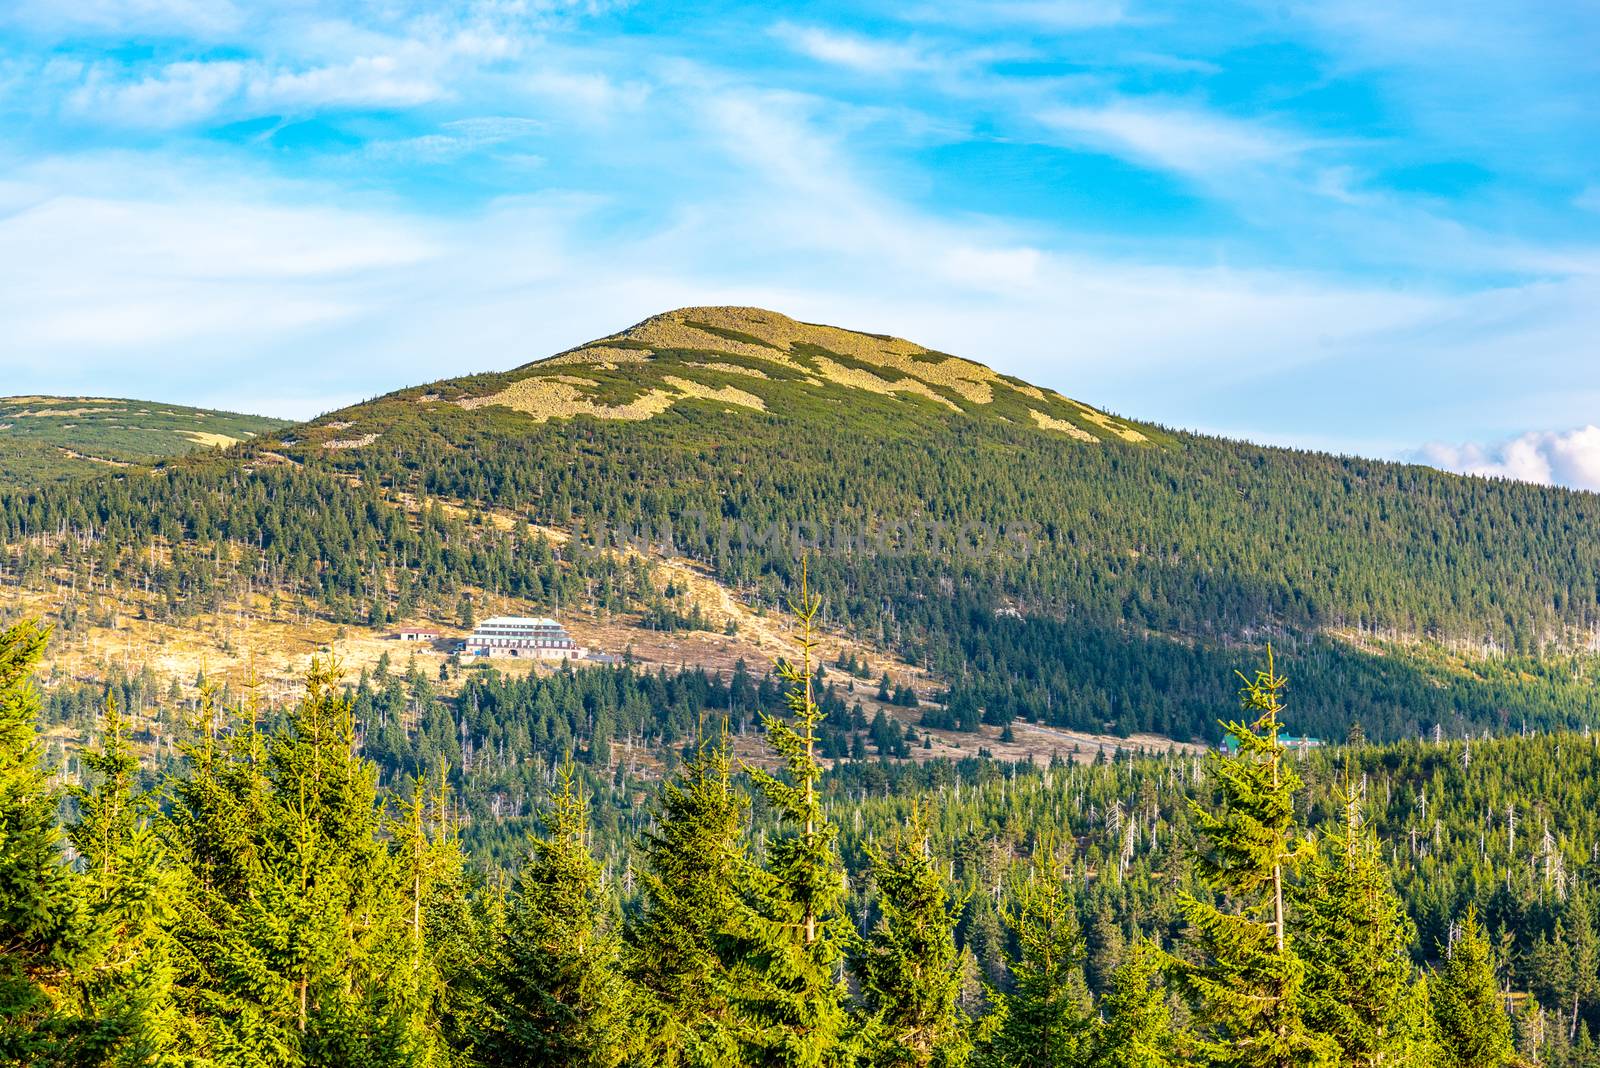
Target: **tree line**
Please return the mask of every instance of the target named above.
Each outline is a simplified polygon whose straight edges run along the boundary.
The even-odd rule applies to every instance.
[[[1231,1065],[1510,1065],[1522,1046],[1556,1064],[1597,1064],[1592,1041],[1576,1010],[1591,996],[1595,960],[1555,954],[1591,979],[1569,1016],[1508,1012],[1500,949],[1474,907],[1465,908],[1435,945],[1424,948],[1394,886],[1358,769],[1352,762],[1330,794],[1338,815],[1314,838],[1302,770],[1280,743],[1285,682],[1271,660],[1243,685],[1238,754],[1194,762],[1129,762],[1061,773],[1071,793],[1041,794],[991,765],[981,787],[932,768],[920,797],[897,797],[855,763],[831,781],[818,754],[825,715],[816,691],[818,601],[803,583],[795,600],[800,655],[779,667],[785,710],[762,716],[770,760],[741,766],[724,738],[701,736],[652,799],[630,855],[608,851],[590,808],[599,795],[576,763],[564,763],[515,870],[483,869],[463,856],[456,802],[440,780],[380,792],[375,765],[360,756],[353,696],[326,663],[311,669],[302,700],[272,727],[248,701],[226,721],[207,707],[179,765],[151,792],[136,788],[138,762],[113,704],[63,827],[36,733],[40,699],[27,679],[47,636],[26,621],[0,636],[0,1062],[23,1064],[458,1065]],[[973,814],[995,804],[1034,820],[1017,856],[996,855]],[[1148,898],[1120,918],[1148,923],[1118,946],[1117,919],[1098,915],[1110,890]],[[881,788],[880,805],[910,805],[884,833],[863,838],[858,815]],[[1162,788],[1186,794],[1184,814],[1156,803]]]

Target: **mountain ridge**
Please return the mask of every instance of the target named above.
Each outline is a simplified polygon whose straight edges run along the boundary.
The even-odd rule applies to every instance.
[[[756,616],[781,607],[806,555],[835,634],[942,680],[927,725],[969,731],[1029,726],[1206,741],[1234,697],[1225,681],[1269,639],[1296,669],[1298,729],[1337,738],[1357,719],[1373,737],[1407,736],[1438,723],[1463,729],[1511,723],[1600,725],[1593,637],[1600,629],[1600,544],[1586,534],[1600,518],[1595,496],[1449,475],[1427,468],[1251,445],[1128,421],[910,341],[801,322],[760,309],[678,308],[536,363],[410,387],[232,447],[167,463],[157,479],[122,470],[83,487],[0,496],[7,572],[70,603],[95,590],[88,617],[115,619],[125,590],[157,591],[138,611],[180,622],[197,602],[219,611],[253,597],[250,613],[375,629],[394,619],[442,620],[492,604],[667,630],[741,625],[684,600],[681,583],[649,572],[660,557],[681,558]]]
[[[26,485],[36,481],[90,475],[112,468],[144,466],[204,449],[224,448],[290,425],[290,421],[241,413],[128,398],[34,395],[0,397],[0,484],[8,482]]]

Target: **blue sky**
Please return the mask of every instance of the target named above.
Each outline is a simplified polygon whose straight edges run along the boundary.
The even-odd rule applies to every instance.
[[[974,358],[1124,414],[1207,431],[1600,488],[1600,28],[1593,4],[1393,3],[1359,0],[1171,5],[1107,0],[703,5],[502,0],[456,5],[207,2],[203,0],[12,0],[0,23],[0,393],[109,393],[303,416],[422,380],[517,365],[681,304],[742,303],[910,338]]]

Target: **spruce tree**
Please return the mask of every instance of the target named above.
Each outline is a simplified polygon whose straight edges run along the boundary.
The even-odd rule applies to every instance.
[[[270,789],[264,770],[265,750],[254,727],[222,741],[216,737],[216,691],[210,680],[202,680],[197,722],[186,725],[200,737],[183,746],[188,765],[165,785],[170,802],[158,825],[165,847],[179,874],[172,934],[177,944],[177,997],[194,1030],[196,1047],[221,1062],[295,1063],[294,1013],[283,1004],[289,980],[270,961],[261,937],[274,925],[254,921],[253,914],[263,907],[258,899],[273,878],[264,843],[269,823]]]
[[[101,745],[82,754],[81,762],[93,784],[74,790],[79,816],[68,832],[83,871],[82,885],[89,945],[79,987],[85,1014],[96,1021],[96,1062],[111,1065],[147,1065],[176,1059],[188,1043],[187,1027],[175,1001],[175,946],[170,935],[178,890],[171,865],[152,826],[154,798],[134,794],[139,767],[113,696],[108,696],[101,726]]]
[[[273,788],[268,849],[278,851],[265,893],[257,896],[288,950],[280,958],[291,981],[301,1056],[311,1065],[410,1063],[426,1049],[426,1037],[415,1032],[409,968],[412,958],[404,869],[383,839],[383,809],[377,798],[375,770],[355,754],[355,727],[349,698],[338,686],[338,666],[329,662],[314,664],[307,676],[306,693],[268,749],[267,770]]]
[[[366,1066],[419,1064],[434,1058],[431,1036],[417,1026],[406,872],[385,836],[373,767],[356,757],[353,716],[333,663],[314,661],[307,675],[305,695],[264,745],[254,727],[255,715],[225,736],[214,736],[208,707],[202,741],[188,748],[190,767],[172,786],[165,833],[185,878],[175,933],[181,947],[180,997],[197,1024],[202,1050],[227,1062]]]
[[[1129,950],[1124,961],[1111,974],[1108,987],[1100,1001],[1101,1019],[1096,1029],[1090,1068],[1177,1068],[1172,1018],[1163,983],[1165,957],[1150,942],[1139,942]]]
[[[1342,799],[1345,817],[1336,833],[1322,840],[1296,896],[1300,909],[1296,948],[1306,966],[1305,1019],[1308,1026],[1332,1039],[1338,1050],[1337,1063],[1355,1068],[1419,1063],[1414,1015],[1413,972],[1409,949],[1415,931],[1382,863],[1375,835],[1362,827],[1361,801],[1347,773]]]
[[[1567,1007],[1568,1027],[1567,1037],[1569,1044],[1575,1040],[1585,1004],[1592,999],[1600,982],[1600,942],[1595,933],[1595,903],[1593,891],[1580,882],[1570,892],[1564,910],[1568,918],[1569,952],[1573,973],[1570,1001]]]
[[[40,698],[30,679],[46,644],[47,632],[32,621],[24,621],[0,632],[0,1065],[78,1064],[83,1050],[82,1020],[75,1020],[69,1010],[73,972],[82,944],[82,902],[61,854],[61,837],[56,820],[56,796],[47,783],[36,732]]]
[[[1446,948],[1446,958],[1430,988],[1433,1013],[1437,1025],[1441,1064],[1447,1068],[1498,1068],[1511,1062],[1514,1052],[1511,1020],[1503,1008],[1495,979],[1492,952],[1474,907],[1469,907],[1452,944]]]
[[[740,1019],[741,1064],[793,1068],[851,1063],[854,1052],[841,969],[853,931],[843,907],[844,876],[835,845],[838,830],[825,815],[818,786],[823,770],[816,752],[823,715],[815,696],[813,675],[818,641],[816,623],[821,601],[809,589],[808,570],[803,561],[799,593],[789,603],[797,625],[798,660],[782,660],[778,669],[786,687],[787,717],[763,715],[769,744],[782,763],[782,775],[751,767],[749,773],[777,821],[779,829],[769,837],[764,866],[746,865],[741,883],[746,900],[732,978],[734,1000]]]
[[[1393,1061],[1394,1068],[1437,1068],[1443,1060],[1431,997],[1431,986],[1427,973],[1417,976],[1406,993],[1405,1008],[1401,1021],[1401,1029],[1404,1036],[1398,1055]]]
[[[1125,940],[1121,926],[1113,915],[1107,896],[1101,894],[1092,909],[1086,933],[1087,954],[1086,961],[1086,977],[1093,991],[1103,991],[1109,988],[1112,977],[1126,950]]]
[[[1301,783],[1279,739],[1286,679],[1277,674],[1269,645],[1266,666],[1252,677],[1241,676],[1241,720],[1222,723],[1239,744],[1236,756],[1209,756],[1221,803],[1215,810],[1191,800],[1191,810],[1201,842],[1196,864],[1203,879],[1227,903],[1238,903],[1236,912],[1183,892],[1178,904],[1188,924],[1196,961],[1175,960],[1174,974],[1194,1010],[1196,1051],[1206,1063],[1223,1068],[1285,1068],[1327,1064],[1333,1055],[1333,1043],[1309,1030],[1304,1020],[1305,969],[1290,940],[1285,892],[1288,878],[1311,854],[1310,844],[1301,836],[1294,813],[1294,797]]]
[[[516,878],[503,927],[497,939],[485,990],[484,1021],[476,1052],[481,1063],[492,1068],[517,1068],[534,1064],[562,1068],[608,1068],[625,1063],[640,1036],[630,1033],[630,995],[620,968],[620,940],[614,928],[610,898],[599,867],[588,846],[589,819],[587,803],[570,762],[560,771],[560,788],[551,799],[545,815],[545,834],[531,840],[529,854]]]
[[[404,1001],[413,1016],[408,1029],[426,1039],[420,1060],[427,1064],[457,1064],[456,1052],[467,1049],[483,1021],[482,990],[475,964],[491,954],[493,927],[485,912],[480,883],[468,869],[449,809],[446,781],[442,773],[430,792],[418,776],[411,781],[411,797],[399,801],[388,831],[402,874],[402,890],[410,958],[404,981]]]
[[[875,1068],[958,1068],[967,1062],[970,1051],[965,1015],[958,1006],[963,976],[953,932],[960,903],[950,904],[944,879],[929,854],[927,829],[920,811],[915,811],[906,825],[897,831],[886,850],[869,849],[873,878],[879,892],[880,919],[853,960],[869,1019],[867,1062]]]
[[[1091,1052],[1090,999],[1083,973],[1084,947],[1076,912],[1065,883],[1060,856],[1052,841],[1040,845],[1024,876],[1017,879],[1001,916],[1019,950],[1011,965],[1011,989],[989,991],[993,1008],[978,1028],[977,1061],[986,1068],[1030,1068],[1037,1065],[1071,1065],[1081,1063]]]
[[[748,804],[733,786],[726,736],[716,743],[703,742],[670,782],[664,784],[658,808],[658,826],[644,841],[643,910],[630,930],[629,970],[651,1003],[646,1011],[654,1061],[663,1065],[716,1066],[737,1060],[737,1047],[726,981],[726,956],[730,948],[730,935],[739,904],[736,881],[746,860],[740,840]]]

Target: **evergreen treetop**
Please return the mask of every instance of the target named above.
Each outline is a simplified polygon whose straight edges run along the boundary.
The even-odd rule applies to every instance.
[[[1377,837],[1362,824],[1362,797],[1347,767],[1341,798],[1344,818],[1333,834],[1323,837],[1295,897],[1299,906],[1296,948],[1306,965],[1305,1018],[1310,1027],[1330,1037],[1338,1048],[1338,1063],[1356,1068],[1415,1064],[1432,1022],[1417,1011],[1410,947],[1416,932],[1379,859]]]
[[[1100,1000],[1101,1018],[1095,1032],[1091,1068],[1178,1068],[1173,1019],[1167,1000],[1163,979],[1167,960],[1154,944],[1144,941],[1132,945],[1124,961],[1112,972],[1109,987]]]
[[[43,769],[37,732],[40,698],[30,678],[44,650],[49,631],[26,619],[0,632],[0,1064],[28,1065],[72,1062],[82,1024],[70,1009],[70,977],[83,942],[82,903],[78,887],[61,861],[61,834],[56,821],[56,796]]]
[[[954,920],[965,902],[951,902],[945,880],[929,852],[929,833],[919,808],[884,848],[870,850],[873,879],[877,887],[880,918],[856,953],[855,964],[868,1021],[871,1046],[870,1064],[884,1068],[959,1068],[966,1063],[970,1052],[966,1017],[958,1005],[962,982],[961,959],[953,936]]]
[[[1016,876],[1001,917],[1018,949],[1011,963],[1011,989],[989,991],[995,1008],[979,1022],[978,1062],[984,1068],[1026,1068],[1033,1065],[1078,1064],[1091,1053],[1090,997],[1083,975],[1084,946],[1076,911],[1065,881],[1062,856],[1053,837],[1040,842],[1025,871]]]
[[[516,878],[488,977],[484,1026],[476,1051],[482,1065],[506,1068],[534,1064],[563,1068],[608,1068],[625,1063],[644,1037],[631,1032],[632,999],[620,967],[620,940],[613,921],[610,896],[588,845],[588,804],[570,761],[561,769],[558,788],[545,810],[545,834],[531,838],[529,853]]]
[[[1430,987],[1432,1009],[1437,1026],[1441,1065],[1445,1068],[1499,1068],[1512,1062],[1514,1051],[1511,1021],[1501,1006],[1501,995],[1495,978],[1493,953],[1475,908],[1468,908],[1451,943],[1444,948],[1445,959]]]
[[[789,603],[795,622],[799,657],[779,664],[788,716],[765,715],[768,744],[781,761],[781,775],[753,766],[747,771],[780,827],[768,840],[763,865],[745,865],[743,953],[733,972],[734,1002],[743,1009],[741,1035],[744,1064],[797,1068],[848,1063],[854,1058],[841,968],[854,933],[843,907],[844,875],[835,844],[837,829],[824,812],[819,786],[823,771],[817,751],[823,713],[814,694],[821,599],[810,590],[807,564],[802,560],[799,589]]]
[[[1192,931],[1199,961],[1179,961],[1174,973],[1195,1010],[1197,1050],[1205,1060],[1221,1068],[1286,1068],[1329,1063],[1333,1043],[1308,1028],[1303,1017],[1305,969],[1289,938],[1285,891],[1287,878],[1312,855],[1311,845],[1297,826],[1293,797],[1302,784],[1279,738],[1286,678],[1277,674],[1269,646],[1266,665],[1251,677],[1240,675],[1242,717],[1222,725],[1237,741],[1236,755],[1211,754],[1210,766],[1220,799],[1215,809],[1192,800],[1191,809],[1200,843],[1197,860],[1200,876],[1225,903],[1237,903],[1235,911],[1187,893],[1180,896],[1180,908]]]
[[[181,892],[173,866],[153,826],[154,796],[137,793],[139,763],[129,743],[126,721],[119,712],[114,696],[107,696],[99,747],[83,752],[81,762],[93,783],[73,789],[79,816],[67,832],[81,865],[89,947],[79,967],[79,995],[84,1015],[96,1021],[94,1058],[101,1064],[127,1066],[175,1063],[193,1046],[193,1037],[175,998],[177,944],[172,936]]]
[[[731,942],[742,905],[737,893],[738,881],[748,861],[740,840],[748,807],[744,797],[733,785],[726,735],[714,742],[702,741],[672,780],[664,784],[658,806],[658,825],[644,843],[643,910],[630,928],[629,970],[653,1005],[646,1005],[654,1054],[659,1063],[712,1066],[731,1062],[737,1058],[733,1017],[726,980]]]

